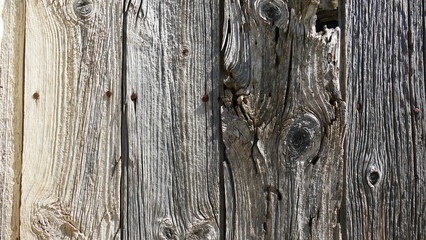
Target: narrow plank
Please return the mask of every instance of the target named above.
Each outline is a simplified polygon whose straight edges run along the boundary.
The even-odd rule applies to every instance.
[[[17,239],[19,235],[20,180],[21,166],[22,138],[23,98],[23,79],[25,15],[25,5],[24,1],[6,0],[0,2],[0,239]]]
[[[315,27],[315,16],[319,1],[295,1],[244,0],[238,1],[226,0],[225,5],[225,26],[224,30],[225,64],[228,74],[225,84],[226,88],[223,98],[224,104],[222,108],[222,127],[227,159],[225,167],[226,220],[226,239],[339,239],[341,235],[341,227],[338,217],[342,193],[343,147],[345,116],[345,105],[340,88],[339,75],[340,29],[322,29],[317,33]]]
[[[146,0],[142,1],[128,1],[125,5],[127,39],[126,44],[126,118],[128,138],[128,156],[124,157],[123,182],[125,187],[123,207],[123,239],[218,239],[220,234],[219,225],[219,170],[220,166],[219,145],[219,87],[221,87],[220,66],[219,2],[214,0],[198,1],[174,0]]]
[[[346,208],[345,218],[346,239],[425,239],[426,218],[425,199],[426,190],[425,179],[425,111],[426,106],[424,57],[425,15],[424,1],[393,0],[363,1],[347,0],[346,13],[346,71],[348,98],[348,124],[345,204]]]
[[[27,0],[26,31],[24,118],[24,135],[21,222],[21,239],[112,239],[119,236],[120,204],[120,182],[121,170],[119,166],[120,150],[121,98],[121,83],[122,1],[103,1],[81,0],[73,1]]]

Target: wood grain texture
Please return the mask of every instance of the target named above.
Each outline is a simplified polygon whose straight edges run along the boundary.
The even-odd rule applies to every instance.
[[[19,231],[20,184],[21,164],[22,138],[23,104],[22,100],[23,88],[23,79],[25,15],[25,6],[23,1],[7,0],[5,1],[0,1],[0,239],[17,239]]]
[[[426,193],[425,110],[426,106],[425,85],[425,3],[421,0],[412,1],[404,0],[359,1],[349,0],[346,6],[346,72],[348,95],[348,131],[346,151],[347,152],[345,201],[346,209],[345,219],[346,239],[426,239]]]
[[[340,239],[341,231],[338,216],[342,191],[343,147],[345,116],[345,106],[340,89],[339,75],[340,29],[329,29],[316,33],[315,28],[315,15],[319,1],[287,1],[250,0],[238,1],[226,0],[225,5],[225,19],[224,34],[225,64],[228,74],[225,84],[227,88],[223,97],[224,105],[222,109],[223,139],[225,144],[227,160],[225,165],[226,221],[226,239]]]
[[[120,156],[121,88],[121,63],[122,1],[103,1],[81,0],[73,1],[27,0],[26,33],[24,106],[24,137],[21,220],[21,239],[111,239],[119,237],[120,201],[120,174],[119,160]],[[105,92],[112,91],[109,98]]]
[[[219,2],[214,0],[198,1],[174,0],[145,0],[143,1],[129,1],[125,4],[126,40],[126,86],[125,109],[128,139],[128,156],[123,156],[123,183],[125,187],[123,195],[123,239],[219,239],[219,168],[220,164],[219,149],[219,90],[221,86],[220,65],[220,51]]]

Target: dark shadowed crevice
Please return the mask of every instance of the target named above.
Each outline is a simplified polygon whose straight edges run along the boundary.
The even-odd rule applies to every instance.
[[[121,93],[121,157],[121,168],[120,191],[120,235],[120,239],[127,239],[130,237],[123,235],[129,232],[124,230],[124,223],[128,216],[126,204],[127,196],[129,190],[128,188],[129,186],[127,177],[128,177],[127,171],[129,155],[129,143],[128,139],[127,112],[126,102],[127,90],[127,61],[126,63],[127,55],[127,12],[130,1],[123,1],[122,22],[122,60]]]
[[[223,140],[221,115],[220,111],[221,103],[218,110],[219,112],[219,122],[218,120],[219,128],[218,130],[219,134],[219,180],[219,196],[220,200],[219,213],[219,239],[224,240],[226,239],[226,202],[225,187],[224,170],[224,166],[226,159],[225,146]],[[224,17],[225,9],[225,0],[219,0],[219,30],[219,43],[221,43],[224,38],[226,33],[223,33],[225,15]],[[219,74],[224,77],[225,75],[224,51],[221,50],[219,59],[220,69],[223,74]],[[221,97],[225,91],[225,87],[222,81],[218,81],[220,91],[219,93]]]
[[[325,4],[321,4],[318,9],[317,12],[317,16],[316,23],[315,28],[316,26],[316,32],[320,32],[324,30],[325,27],[330,29],[333,28],[339,27],[339,9],[342,9],[337,6],[335,8],[331,6],[326,6]]]
[[[337,9],[338,25],[340,29],[340,60],[339,58],[340,66],[339,78],[341,93],[341,97],[344,102],[346,102],[347,91],[346,70],[346,4],[346,0],[339,0]],[[340,235],[341,239],[348,240],[347,229],[347,211],[348,205],[346,201],[347,191],[347,179],[348,174],[347,171],[348,147],[348,143],[349,144],[345,136],[343,143],[343,160],[342,165],[343,171],[342,178],[341,197],[340,201],[341,201],[340,207],[338,210],[337,221],[340,225],[340,233],[336,233],[336,235]],[[362,104],[358,103],[356,108],[358,111],[362,111]],[[346,129],[343,130],[346,131]]]
[[[13,189],[13,196],[12,217],[11,221],[13,225],[17,227],[16,230],[12,228],[12,234],[11,238],[21,239],[20,235],[21,219],[22,193],[22,178],[23,160],[24,138],[24,128],[25,120],[24,122],[25,92],[25,72],[26,66],[25,62],[26,50],[26,40],[27,42],[26,33],[26,27],[27,23],[26,18],[26,7],[27,5],[25,1],[23,4],[23,18],[24,22],[23,27],[23,38],[22,45],[23,43],[22,63],[22,75],[21,106],[22,111],[21,116],[21,123],[20,149],[21,153],[19,159],[15,159],[14,168],[15,179],[15,183]]]

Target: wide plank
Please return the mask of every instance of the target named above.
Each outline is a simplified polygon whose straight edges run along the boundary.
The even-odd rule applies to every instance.
[[[345,213],[345,239],[425,239],[426,219],[426,166],[425,135],[426,131],[425,118],[426,101],[425,90],[425,4],[423,0],[390,0],[366,1],[348,0],[346,4],[345,40],[346,44],[345,74],[347,79],[348,117],[346,154]]]
[[[220,212],[219,175],[220,161],[219,138],[220,128],[219,105],[218,100],[221,83],[220,53],[219,2],[212,0],[201,1],[169,0],[160,1],[154,0],[136,1],[132,0],[125,3],[126,58],[125,73],[125,126],[128,142],[123,149],[123,216],[123,239],[219,239]]]
[[[336,28],[315,29],[315,22],[319,1],[308,1],[291,0],[287,2],[263,0],[245,0],[239,1],[225,0],[224,48],[225,52],[224,61],[228,74],[224,82],[226,89],[223,97],[222,116],[223,139],[226,149],[225,176],[226,212],[226,239],[339,239],[341,235],[341,224],[338,218],[342,193],[343,152],[345,113],[345,105],[339,77],[340,53],[340,30]]]
[[[120,166],[121,86],[122,28],[122,1],[62,0],[26,0],[26,15],[24,130],[21,223],[21,239],[111,239],[119,237],[120,208],[120,184],[121,170]]]

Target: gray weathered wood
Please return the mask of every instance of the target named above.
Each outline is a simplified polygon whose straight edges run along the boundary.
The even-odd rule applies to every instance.
[[[24,103],[24,132],[22,174],[21,239],[112,239],[119,236],[120,206],[120,173],[119,160],[120,156],[121,86],[121,62],[122,2],[118,1],[66,0],[26,0],[25,80]]]
[[[225,84],[227,88],[223,97],[224,105],[222,109],[223,138],[226,148],[225,181],[226,203],[226,235],[228,239],[340,239],[341,227],[338,217],[342,192],[342,149],[344,133],[345,104],[341,96],[339,77],[340,30],[336,29],[327,29],[318,33],[315,29],[315,15],[319,1],[307,1],[291,0],[286,3],[282,1],[254,0],[237,1],[227,0],[225,4],[225,64],[228,74]]]
[[[123,213],[123,239],[218,239],[220,234],[219,227],[219,168],[220,164],[219,147],[219,89],[222,85],[220,74],[220,49],[219,2],[214,0],[197,1],[177,0],[145,0],[143,1],[126,1],[125,6],[126,55],[125,78],[125,116],[124,135],[129,141],[123,145]]]
[[[426,107],[425,84],[425,4],[423,0],[390,0],[368,1],[348,0],[346,7],[345,39],[346,43],[346,72],[348,107],[348,131],[346,151],[345,216],[341,219],[345,219],[346,239],[426,239],[426,164],[425,137],[426,132],[425,113]]]
[[[24,26],[25,14],[24,1],[4,0],[0,2],[0,239],[17,239],[19,230],[20,185],[21,167],[22,135],[23,101],[22,103],[23,87]]]

